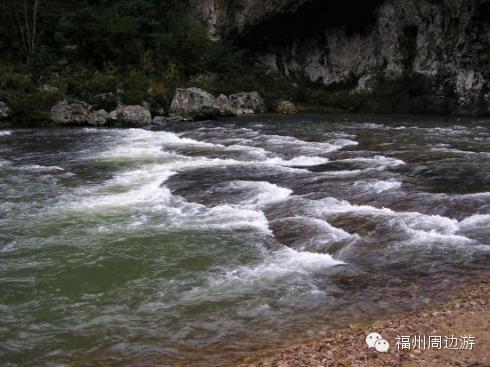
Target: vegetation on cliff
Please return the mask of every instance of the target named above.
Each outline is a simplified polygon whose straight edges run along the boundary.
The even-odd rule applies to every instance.
[[[113,109],[117,103],[139,104],[146,100],[154,111],[167,110],[177,87],[197,86],[215,93],[231,93],[243,90],[258,90],[265,96],[272,96],[279,91],[287,91],[281,83],[266,75],[265,70],[255,64],[247,53],[226,42],[214,42],[209,39],[206,27],[191,14],[190,4],[184,0],[150,0],[90,1],[28,0],[24,1],[4,0],[0,6],[0,100],[8,104],[13,113],[12,120],[20,124],[49,124],[49,110],[58,101],[66,97],[84,100],[98,108]]]

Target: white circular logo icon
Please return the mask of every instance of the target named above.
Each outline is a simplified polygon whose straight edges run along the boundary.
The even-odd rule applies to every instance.
[[[387,340],[381,339],[382,340],[378,340],[375,344],[375,350],[381,353],[385,353],[388,352],[390,346]]]
[[[369,348],[374,348],[377,341],[383,339],[381,335],[377,333],[373,332],[374,333],[370,333],[366,338],[366,342]]]
[[[368,334],[365,340],[369,348],[374,348],[377,352],[384,353],[388,352],[390,346],[388,341],[385,340],[379,333],[373,332]]]

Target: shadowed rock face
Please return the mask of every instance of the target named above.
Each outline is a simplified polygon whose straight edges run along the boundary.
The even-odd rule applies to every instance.
[[[327,88],[342,89],[361,99],[369,95],[390,94],[394,83],[398,93],[404,93],[387,112],[425,112],[482,115],[490,113],[490,21],[490,0],[445,0],[441,1],[423,0],[367,0],[362,2],[350,0],[305,0],[301,1],[279,0],[262,1],[254,0],[205,0],[196,5],[197,13],[208,22],[212,38],[229,38],[254,51],[259,59],[277,73],[293,78],[303,78],[323,84]]]
[[[268,20],[270,20],[280,14],[288,13],[291,14],[305,3],[312,1],[310,0],[271,0],[267,1],[253,0],[191,0],[197,15],[206,21],[209,26],[210,34],[213,39],[229,38],[240,34],[257,26]]]

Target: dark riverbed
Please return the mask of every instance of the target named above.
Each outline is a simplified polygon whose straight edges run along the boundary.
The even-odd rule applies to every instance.
[[[490,121],[452,118],[349,116],[300,116],[280,118],[267,116],[205,123],[180,123],[155,132],[141,129],[49,129],[0,130],[0,364],[8,366],[89,365],[170,365],[178,361],[195,365],[221,365],[250,354],[258,348],[271,347],[318,334],[339,324],[416,307],[448,295],[451,289],[487,271],[490,260]]]

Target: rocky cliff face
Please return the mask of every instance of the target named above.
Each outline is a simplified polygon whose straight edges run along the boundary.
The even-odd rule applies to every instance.
[[[362,2],[350,0],[264,0],[205,0],[196,2],[196,12],[208,22],[213,38],[230,38],[254,51],[259,59],[272,70],[292,79],[305,78],[309,81],[321,84],[328,90],[350,96],[360,110],[382,110],[388,112],[420,112],[470,114],[490,114],[490,0],[366,0]]]
[[[291,14],[310,0],[270,0],[266,1],[252,0],[191,0],[197,15],[202,19],[206,21],[209,27],[210,34],[213,39],[227,38],[243,34],[245,31],[250,30],[268,20],[282,14]]]

